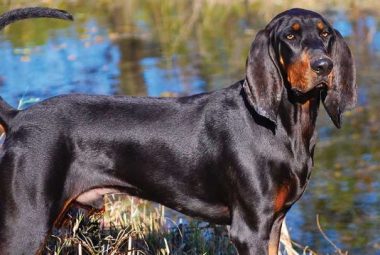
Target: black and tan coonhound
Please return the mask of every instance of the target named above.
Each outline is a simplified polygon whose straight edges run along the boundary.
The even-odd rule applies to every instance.
[[[38,251],[50,229],[57,223],[73,201],[86,205],[99,206],[103,194],[111,192],[122,192],[161,203],[180,212],[212,222],[230,225],[230,236],[240,254],[277,254],[281,225],[287,211],[302,196],[310,176],[316,139],[315,127],[320,100],[336,127],[340,127],[342,113],[356,103],[355,69],[350,50],[340,34],[320,14],[302,9],[291,9],[276,16],[254,39],[248,55],[245,78],[226,88],[213,92],[178,98],[160,98],[117,96],[99,96],[75,94],[55,97],[36,104],[25,110],[17,110],[0,100],[0,121],[6,132],[0,164],[0,254],[30,254]],[[36,8],[13,11],[0,17],[1,26],[18,19],[40,17],[71,18],[66,12]]]

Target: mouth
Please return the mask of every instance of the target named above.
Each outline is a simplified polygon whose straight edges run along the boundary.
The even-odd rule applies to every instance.
[[[320,89],[318,90],[327,89],[328,85],[328,82],[327,81],[323,81],[321,82],[314,87],[314,89]]]
[[[314,92],[324,90],[328,88],[328,84],[327,80],[321,80],[315,85],[311,88],[307,90],[301,90],[297,88],[293,88],[291,89],[295,96],[306,96],[310,94],[314,94]]]
[[[328,82],[324,80],[318,83],[310,89],[305,91],[299,90],[301,89],[293,88],[291,90],[291,100],[295,102],[303,103],[310,99],[311,98],[321,95],[321,92],[326,91],[327,91],[328,87]]]

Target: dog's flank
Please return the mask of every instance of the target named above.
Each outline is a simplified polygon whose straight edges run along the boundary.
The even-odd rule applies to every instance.
[[[23,8],[12,10],[1,15],[0,18],[0,30],[1,30],[6,26],[19,20],[35,18],[51,18],[67,20],[73,20],[73,16],[69,13],[63,10],[49,8],[43,7],[31,7],[27,8]]]

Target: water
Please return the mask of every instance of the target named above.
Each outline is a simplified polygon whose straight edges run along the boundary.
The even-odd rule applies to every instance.
[[[12,25],[0,36],[0,95],[14,106],[23,108],[37,101],[53,96],[67,93],[114,94],[163,96],[182,96],[225,87],[244,77],[245,61],[250,43],[255,33],[267,23],[271,17],[284,8],[267,1],[275,7],[268,8],[261,2],[227,4],[223,1],[202,2],[196,1],[105,1],[99,7],[82,3],[59,1],[59,7],[70,10],[77,19],[74,23],[49,20],[31,20]],[[359,107],[344,116],[344,124],[341,130],[335,129],[321,107],[318,123],[319,137],[311,183],[302,198],[289,212],[287,220],[291,235],[294,240],[324,254],[334,252],[333,247],[321,236],[316,223],[316,215],[319,215],[322,227],[331,240],[343,250],[349,250],[350,254],[380,254],[380,110],[380,71],[380,30],[377,26],[379,16],[371,10],[346,5],[333,10],[321,9],[346,38],[355,56],[357,66],[359,93]],[[11,8],[0,4],[1,11]]]

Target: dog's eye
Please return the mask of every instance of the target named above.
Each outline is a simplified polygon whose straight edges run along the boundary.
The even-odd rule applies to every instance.
[[[323,31],[320,35],[321,37],[326,38],[331,34],[327,31]]]
[[[286,38],[289,40],[294,40],[295,39],[295,35],[293,34],[290,34],[286,35]]]

